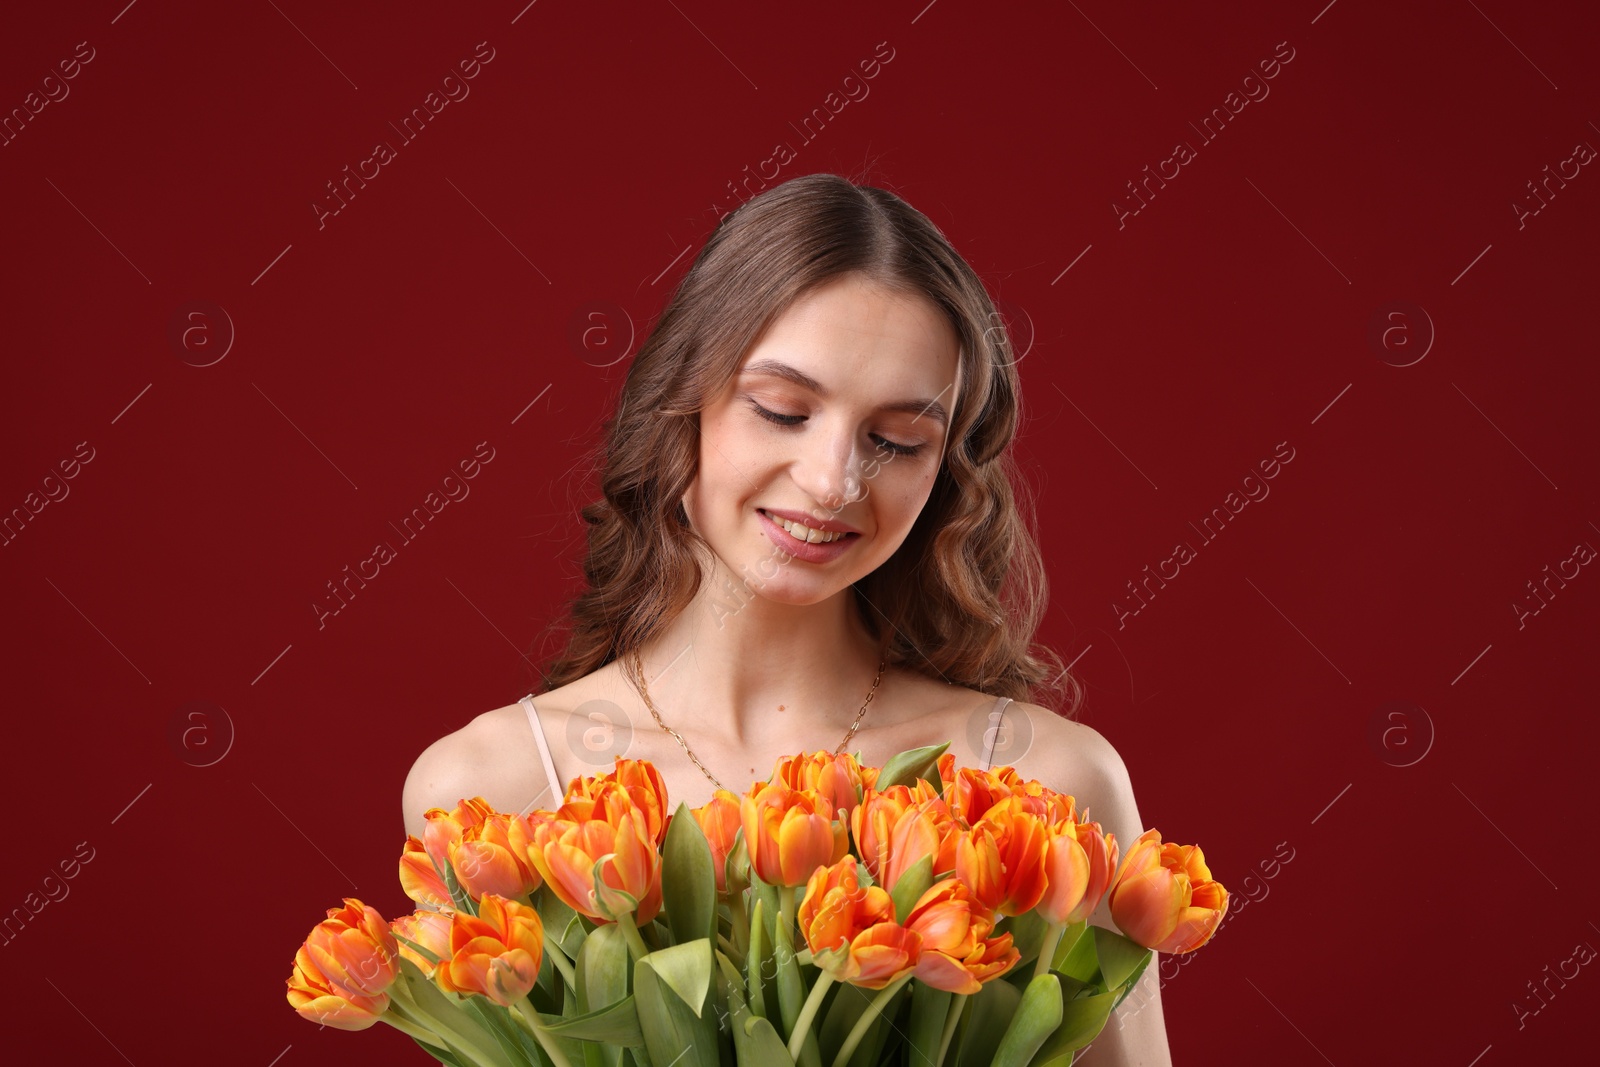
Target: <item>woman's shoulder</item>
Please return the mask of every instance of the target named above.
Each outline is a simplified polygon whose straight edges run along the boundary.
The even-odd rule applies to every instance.
[[[462,800],[480,796],[496,811],[516,813],[549,787],[525,705],[519,701],[479,712],[465,724],[433,741],[416,757],[406,777],[401,796],[406,833],[420,836],[426,811],[436,807],[450,810]],[[572,693],[569,685],[534,697],[538,723],[548,737],[561,736]]]

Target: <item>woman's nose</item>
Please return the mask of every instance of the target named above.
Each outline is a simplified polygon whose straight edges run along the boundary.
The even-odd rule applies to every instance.
[[[802,442],[802,451],[796,458],[794,469],[796,483],[824,508],[835,512],[863,496],[862,472],[864,459],[859,443],[853,434],[840,430],[812,436]]]

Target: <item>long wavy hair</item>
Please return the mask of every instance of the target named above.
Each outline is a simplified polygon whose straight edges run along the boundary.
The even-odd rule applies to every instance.
[[[588,530],[583,572],[588,586],[568,604],[566,648],[541,671],[546,690],[567,684],[619,658],[631,678],[631,653],[665,628],[692,600],[705,578],[699,560],[715,558],[710,547],[690,526],[680,502],[698,472],[700,411],[720,397],[758,336],[798,297],[840,275],[857,273],[891,291],[927,299],[947,316],[959,339],[960,388],[936,483],[906,539],[890,558],[852,586],[864,622],[887,661],[939,680],[1076,714],[1083,692],[1053,651],[1032,643],[1049,595],[1043,564],[1032,529],[1036,524],[1010,449],[1020,419],[1020,392],[1011,339],[980,279],[929,219],[890,191],[822,172],[794,178],[757,195],[723,218],[699,253],[632,362],[596,458],[601,496],[580,512]]]

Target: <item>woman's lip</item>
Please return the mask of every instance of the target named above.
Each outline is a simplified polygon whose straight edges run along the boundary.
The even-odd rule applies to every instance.
[[[818,519],[803,513],[784,509],[758,508],[757,510],[795,522],[823,532],[854,534],[859,535],[861,531],[847,524],[833,520]]]
[[[758,517],[775,546],[786,554],[807,562],[824,563],[840,557],[861,535],[853,534],[825,543],[817,543],[801,541],[775,522],[764,509],[755,509]]]

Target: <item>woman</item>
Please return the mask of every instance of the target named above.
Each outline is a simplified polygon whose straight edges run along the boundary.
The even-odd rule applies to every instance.
[[[1026,700],[1067,676],[1054,654],[1031,647],[1046,592],[1039,552],[1013,500],[1010,445],[1019,419],[1019,382],[1008,338],[980,280],[927,218],[887,191],[822,173],[796,178],[756,196],[722,220],[630,366],[601,460],[601,499],[588,507],[587,590],[573,602],[567,650],[547,668],[544,693],[484,714],[425,749],[410,771],[402,798],[407,832],[421,836],[424,811],[480,795],[499,811],[557,807],[571,778],[609,767],[617,754],[652,761],[674,800],[703,805],[719,785],[741,793],[783,754],[843,749],[875,764],[906,748],[950,740],[959,765],[1006,765],[1074,797],[1126,848],[1143,829],[1123,761],[1098,732]],[[1169,1064],[1154,964],[1080,1064]],[[1090,921],[1114,929],[1105,902]]]

